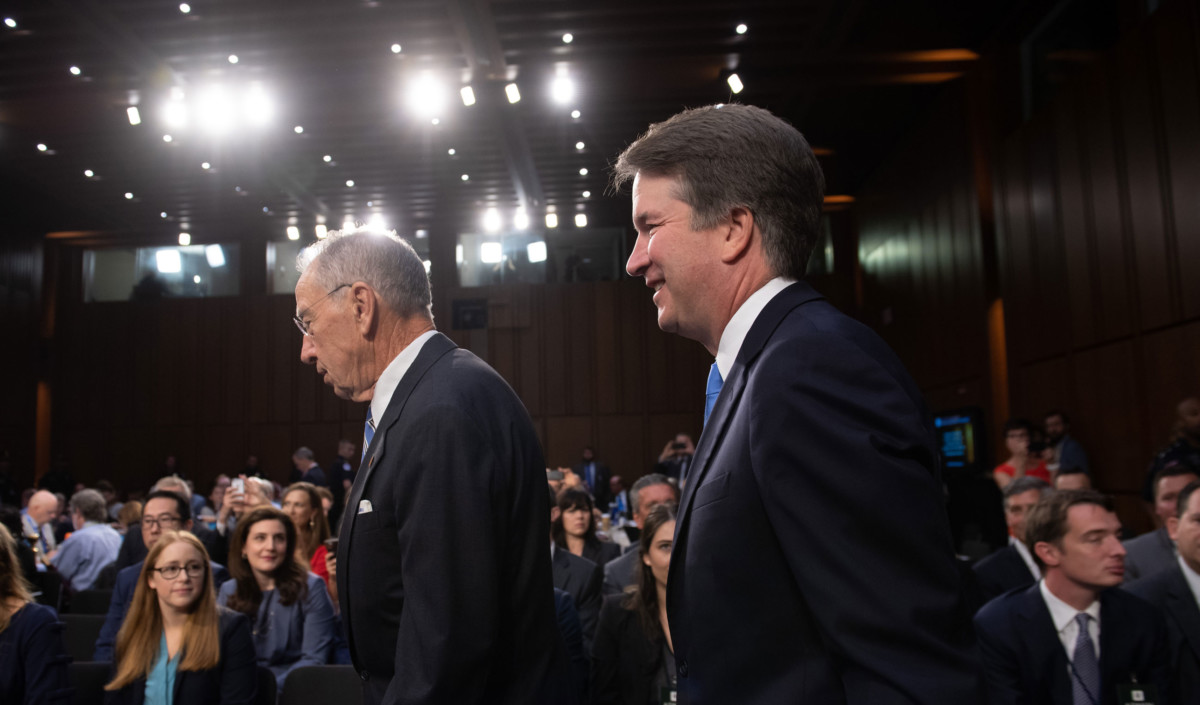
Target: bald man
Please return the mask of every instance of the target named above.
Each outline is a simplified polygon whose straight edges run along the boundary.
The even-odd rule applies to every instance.
[[[58,515],[58,501],[54,494],[45,490],[39,490],[31,496],[26,508],[21,511],[23,532],[37,555],[39,571],[45,570],[45,566],[53,556],[57,547],[52,523]]]

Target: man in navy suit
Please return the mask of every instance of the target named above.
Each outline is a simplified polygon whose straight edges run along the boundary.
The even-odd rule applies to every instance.
[[[991,705],[1111,705],[1138,700],[1135,694],[1118,699],[1118,689],[1143,690],[1143,700],[1157,704],[1177,702],[1171,696],[1166,630],[1162,619],[1148,603],[1116,587],[1123,582],[1125,550],[1118,539],[1121,526],[1110,499],[1092,490],[1064,490],[1047,494],[1027,519],[1026,535],[1044,575],[1041,581],[1028,588],[1011,591],[987,604],[975,618]]]
[[[368,403],[364,433],[365,454],[348,497],[337,554],[337,588],[352,661],[362,680],[366,704],[449,703],[527,704],[550,698],[556,685],[565,686],[569,668],[557,627],[546,522],[549,515],[544,461],[531,420],[516,394],[493,369],[437,331],[432,318],[430,284],[422,262],[410,245],[391,233],[363,232],[333,234],[304,251],[299,263],[302,273],[296,285],[296,322],[303,335],[301,356],[341,398]]]
[[[1130,585],[1129,592],[1148,601],[1158,609],[1165,619],[1171,659],[1170,664],[1177,703],[1200,703],[1200,491],[1200,482],[1192,482],[1179,493],[1177,508],[1178,515],[1168,519],[1167,528],[1178,549],[1177,564]]]
[[[1039,478],[1026,476],[1012,481],[1003,491],[1005,519],[1010,533],[1009,545],[989,555],[973,567],[984,601],[990,600],[1017,587],[1026,587],[1036,582],[1042,575],[1025,540],[1026,521],[1028,514],[1037,503],[1048,486]]]
[[[687,475],[668,580],[668,612],[682,703],[977,703],[979,684],[937,467],[933,435],[919,391],[892,352],[872,331],[837,311],[801,279],[820,231],[824,181],[813,152],[799,132],[763,109],[727,104],[686,111],[651,128],[618,158],[613,181],[618,187],[632,180],[633,218],[638,237],[626,268],[652,288],[660,328],[700,342],[716,358],[706,395],[712,407]]]

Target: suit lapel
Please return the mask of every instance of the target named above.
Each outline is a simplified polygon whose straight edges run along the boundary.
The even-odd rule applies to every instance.
[[[1187,644],[1193,653],[1193,658],[1200,658],[1200,607],[1186,580],[1180,568],[1172,568],[1173,575],[1167,588],[1164,602],[1167,614],[1177,622]]]
[[[1071,702],[1072,693],[1068,673],[1068,664],[1066,653],[1037,583],[1020,594],[1020,606],[1017,613],[1021,625],[1018,631],[1025,639],[1025,646],[1029,655],[1028,663],[1033,665],[1033,681],[1030,686],[1036,688],[1041,684],[1048,684],[1050,688],[1050,702]]]

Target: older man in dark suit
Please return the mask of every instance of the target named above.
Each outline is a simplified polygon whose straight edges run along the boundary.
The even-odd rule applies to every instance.
[[[824,176],[801,133],[763,109],[740,105],[719,105],[686,111],[652,127],[618,158],[613,178],[617,186],[632,181],[633,221],[638,235],[626,269],[651,287],[661,329],[698,341],[716,358],[707,387],[706,424],[687,474],[668,580],[668,607],[681,701],[689,703],[977,703],[979,683],[967,634],[969,622],[952,553],[933,436],[919,392],[893,353],[867,328],[840,313],[802,280],[810,253],[819,237]]]
[[[1003,497],[1005,518],[1010,533],[1009,545],[989,555],[973,567],[984,601],[990,600],[1010,590],[1031,585],[1041,578],[1040,571],[1025,540],[1026,517],[1048,488],[1045,482],[1038,478],[1026,476],[1015,480],[1004,488]]]
[[[365,457],[350,492],[337,555],[338,593],[352,660],[364,684],[367,705],[413,703],[534,703],[544,700],[568,670],[557,626],[546,530],[548,511],[543,458],[528,414],[511,388],[486,364],[436,331],[432,320],[429,282],[422,261],[408,244],[390,233],[333,234],[302,253],[296,292],[296,322],[303,334],[301,355],[342,398],[369,403],[364,431]]]

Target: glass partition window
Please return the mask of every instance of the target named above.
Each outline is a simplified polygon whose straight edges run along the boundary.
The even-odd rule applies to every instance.
[[[596,228],[581,232],[550,232],[546,233],[514,232],[499,234],[464,233],[459,235],[456,253],[460,287],[472,287],[508,283],[551,283],[612,280],[621,278],[624,261],[622,249],[623,231],[618,228]]]
[[[84,301],[90,302],[138,300],[145,301],[166,298],[187,298],[238,295],[240,291],[239,268],[239,248],[236,243],[145,248],[110,248],[84,251]]]

